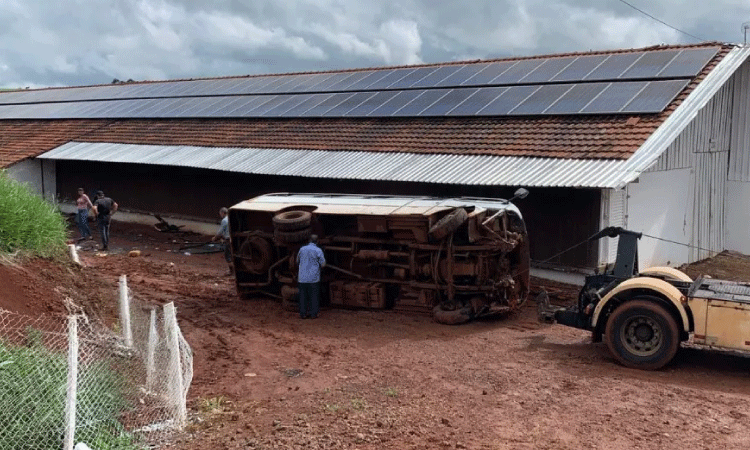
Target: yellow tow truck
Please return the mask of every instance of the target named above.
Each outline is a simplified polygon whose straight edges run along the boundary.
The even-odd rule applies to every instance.
[[[628,367],[650,370],[662,368],[672,360],[682,342],[718,349],[750,353],[750,284],[702,277],[694,280],[682,271],[669,267],[654,267],[638,271],[637,243],[642,234],[617,227],[609,227],[595,235],[592,240],[604,237],[619,237],[616,262],[610,270],[587,277],[576,304],[568,308],[550,305],[548,296],[544,291],[536,298],[540,320],[592,331],[594,342],[605,341],[612,354],[619,362]]]

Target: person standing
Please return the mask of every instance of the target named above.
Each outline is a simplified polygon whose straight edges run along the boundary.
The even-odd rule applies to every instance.
[[[212,239],[212,243],[218,240],[221,240],[223,247],[225,259],[229,266],[227,275],[231,275],[233,272],[233,268],[231,254],[230,235],[228,214],[228,210],[225,206],[218,211],[221,218],[220,227],[216,234]]]
[[[80,235],[79,241],[92,238],[91,232],[88,223],[89,208],[93,208],[93,205],[90,199],[84,192],[84,188],[78,188],[77,192],[78,196],[76,200],[77,210],[76,220]]]
[[[92,208],[97,220],[97,226],[101,236],[102,242],[102,250],[104,251],[108,250],[109,235],[111,215],[115,213],[118,209],[118,204],[110,198],[105,196],[104,192],[100,190],[97,193],[97,199],[95,200]]]
[[[317,246],[318,236],[314,234],[310,236],[309,244],[300,248],[297,254],[296,261],[299,268],[298,276],[299,296],[299,307],[300,317],[304,319],[308,317],[315,319],[318,315],[319,311],[320,283],[321,268],[325,267],[326,263],[323,251]]]

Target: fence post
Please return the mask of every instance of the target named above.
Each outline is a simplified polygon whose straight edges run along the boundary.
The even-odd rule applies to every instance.
[[[156,309],[151,309],[150,314],[150,320],[148,336],[147,351],[147,379],[146,386],[148,391],[151,392],[154,390],[155,354],[156,347],[158,340],[158,332],[156,324]]]
[[[126,348],[132,348],[133,341],[130,318],[130,306],[126,275],[121,275],[119,281],[120,318]]]
[[[78,366],[78,338],[77,315],[72,315],[68,317],[68,367],[66,396],[65,415],[65,426],[64,445],[63,450],[73,450],[74,446],[76,419],[76,406],[77,388]]]
[[[170,357],[170,377],[170,396],[174,406],[175,412],[175,424],[177,429],[181,429],[186,425],[187,419],[186,399],[183,393],[183,379],[180,354],[179,339],[179,330],[174,303],[170,302],[169,304],[164,305],[164,313],[165,331]]]

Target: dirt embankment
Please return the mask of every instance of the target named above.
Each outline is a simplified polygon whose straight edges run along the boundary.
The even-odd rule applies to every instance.
[[[48,266],[38,262],[19,268],[0,267],[0,306],[30,313],[62,309],[57,302],[73,293],[103,310],[115,303],[117,277],[127,273],[135,297],[150,303],[176,302],[181,327],[194,352],[194,377],[189,396],[192,419],[190,438],[173,444],[172,448],[187,449],[517,449],[750,448],[750,359],[690,349],[682,349],[675,362],[662,371],[646,372],[619,367],[603,344],[591,344],[588,333],[556,325],[538,324],[533,306],[503,320],[482,321],[454,327],[435,324],[429,317],[390,312],[323,309],[318,320],[301,320],[268,297],[244,301],[237,298],[221,254],[185,255],[180,243],[206,238],[154,232],[147,228],[115,224],[108,256],[82,249],[83,268]],[[740,277],[750,281],[749,260],[735,256],[721,256],[688,269],[725,278]],[[576,288],[548,284],[556,304],[574,302]],[[127,250],[141,249],[141,257],[127,257]]]

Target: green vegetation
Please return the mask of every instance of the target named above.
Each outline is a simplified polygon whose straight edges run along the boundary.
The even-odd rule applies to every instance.
[[[63,445],[67,370],[67,355],[50,351],[41,344],[41,334],[37,331],[29,331],[27,338],[27,346],[19,347],[6,345],[0,342],[0,421],[0,448],[22,450],[41,449],[59,449]],[[82,367],[79,378],[80,383],[77,395],[76,442],[85,442],[92,448],[99,450],[133,450],[141,448],[135,444],[133,437],[127,433],[117,419],[119,415],[128,406],[122,394],[124,380],[104,364],[98,363]]]
[[[4,171],[0,170],[0,253],[7,253],[19,250],[32,255],[47,257],[59,256],[64,252],[67,235],[67,227],[64,219],[55,206],[32,192],[28,187],[13,180]]]
[[[390,387],[386,389],[385,394],[386,396],[391,397],[398,397],[398,392],[396,388],[394,388]]]

